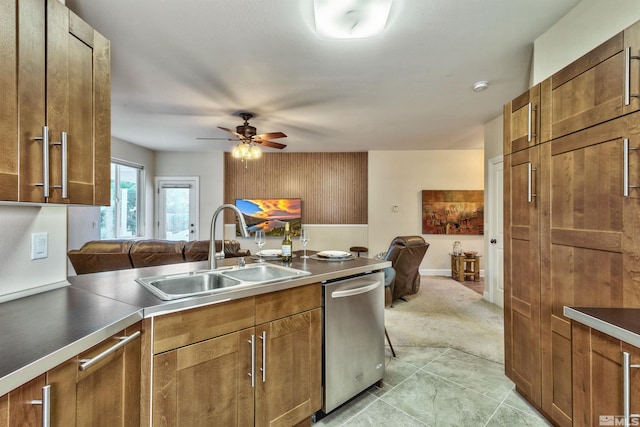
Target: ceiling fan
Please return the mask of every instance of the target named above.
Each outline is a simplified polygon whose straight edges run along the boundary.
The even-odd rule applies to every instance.
[[[201,137],[195,139],[204,140],[220,140],[239,141],[248,144],[257,144],[273,148],[282,149],[286,147],[286,145],[272,141],[269,139],[283,138],[288,136],[281,132],[274,132],[261,134],[257,134],[256,128],[248,124],[248,122],[254,115],[248,112],[242,112],[238,115],[244,120],[244,124],[236,127],[236,131],[223,127],[218,126],[218,128],[233,135],[236,138],[211,138]]]

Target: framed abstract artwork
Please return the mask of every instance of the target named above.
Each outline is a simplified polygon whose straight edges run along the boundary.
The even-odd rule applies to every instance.
[[[422,234],[471,235],[483,235],[484,219],[484,195],[482,190],[422,190]]]

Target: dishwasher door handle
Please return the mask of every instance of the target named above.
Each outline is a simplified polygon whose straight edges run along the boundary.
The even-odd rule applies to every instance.
[[[369,283],[364,286],[347,290],[337,291],[332,292],[331,295],[332,298],[339,298],[352,296],[368,292],[374,289],[379,286],[380,282],[377,281]]]

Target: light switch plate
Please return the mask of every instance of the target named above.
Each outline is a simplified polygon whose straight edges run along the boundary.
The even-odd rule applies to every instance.
[[[39,259],[48,258],[48,232],[42,232],[40,233],[32,233],[31,238],[31,260]]]

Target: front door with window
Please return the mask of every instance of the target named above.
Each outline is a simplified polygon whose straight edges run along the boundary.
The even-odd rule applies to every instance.
[[[157,219],[156,223],[157,229],[157,235],[158,239],[175,240],[196,240],[198,236],[198,207],[199,181],[198,177],[155,177],[157,204]]]

